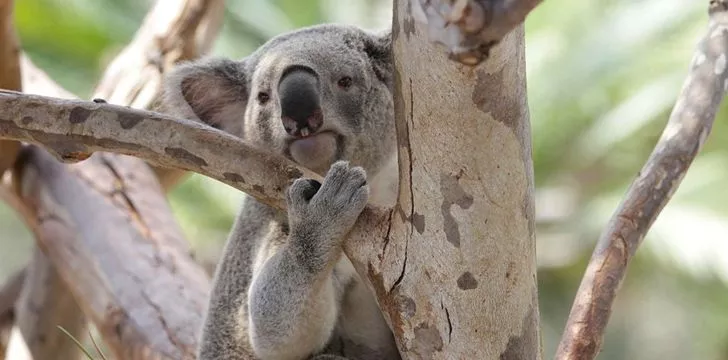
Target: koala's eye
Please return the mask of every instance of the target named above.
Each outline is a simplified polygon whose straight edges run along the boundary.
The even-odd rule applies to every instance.
[[[257,99],[260,104],[264,104],[268,102],[270,98],[268,94],[265,92],[259,92],[257,96]]]
[[[341,78],[340,78],[337,83],[338,86],[343,89],[347,89],[352,86],[353,81],[351,77],[345,76]]]

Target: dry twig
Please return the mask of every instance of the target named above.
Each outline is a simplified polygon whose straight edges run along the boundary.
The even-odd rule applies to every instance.
[[[626,273],[627,266],[651,225],[678,187],[683,177],[709,135],[716,113],[728,86],[728,0],[711,0],[710,5],[710,22],[707,32],[696,51],[689,72],[665,129],[650,157],[633,183],[599,239],[578,291],[556,356],[558,360],[575,359],[583,360],[595,358],[601,349],[603,334],[610,316],[613,302]]]
[[[428,34],[431,41],[442,44],[447,47],[451,58],[466,65],[476,65],[487,59],[491,48],[497,44],[510,32],[524,21],[526,17],[542,0],[412,0],[413,14],[416,20],[427,24]]]

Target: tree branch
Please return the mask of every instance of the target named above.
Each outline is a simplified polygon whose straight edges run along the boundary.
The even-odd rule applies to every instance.
[[[41,145],[64,162],[73,162],[87,159],[94,151],[105,151],[131,155],[164,167],[172,167],[195,172],[216,179],[254,196],[263,202],[279,209],[285,209],[283,190],[291,180],[303,176],[321,179],[319,175],[299,167],[291,161],[247,144],[239,138],[198,122],[181,119],[174,119],[164,114],[114,105],[77,100],[68,100],[4,91],[0,91],[0,138],[7,138]]]
[[[510,32],[520,24],[524,22],[527,16],[542,0],[412,0],[413,14],[416,20],[427,24],[429,40],[444,45],[448,50],[451,59],[467,65],[476,65],[488,58],[491,48],[497,44]]]
[[[23,337],[28,350],[35,359],[54,358],[64,358],[71,359],[78,358],[80,351],[56,326],[62,326],[71,334],[78,337],[83,337],[86,323],[83,315],[50,263],[36,247],[32,260],[25,273],[24,282],[17,285],[22,290],[13,305],[13,313],[1,327],[11,327],[15,323]],[[28,59],[22,56],[12,20],[13,1],[0,1],[0,27],[2,34],[0,41],[0,87],[21,91],[23,79],[41,72],[34,68]],[[1,141],[0,146],[0,175],[12,166],[21,147],[20,142]],[[21,205],[16,203],[18,198],[11,199],[5,197],[28,223]],[[61,93],[51,93],[60,96],[66,95]]]
[[[0,89],[5,89],[18,91],[21,90],[21,83],[19,57],[20,49],[18,38],[15,32],[13,18],[14,0],[0,0]],[[5,171],[11,167],[20,149],[21,144],[16,141],[0,141],[0,178]]]
[[[617,292],[625,276],[628,264],[652,224],[678,187],[693,160],[699,152],[710,132],[716,113],[728,87],[728,0],[711,0],[709,9],[710,21],[709,26],[695,53],[689,73],[663,133],[651,155],[630,188],[599,239],[578,291],[555,359],[593,359],[600,352],[603,337]]]
[[[106,75],[117,71],[118,76],[106,82],[108,88],[125,101],[137,101],[137,106],[148,106],[138,99],[139,94],[149,95],[149,91],[156,91],[161,73],[175,62],[186,57],[193,57],[209,48],[220,24],[224,3],[218,0],[201,2],[194,1],[159,1],[145,21],[146,25],[138,32],[133,44],[125,50],[115,62],[118,66],[108,71]],[[75,96],[64,90],[33,65],[26,55],[22,57],[23,81],[27,89],[31,92],[65,98],[75,98]],[[161,346],[165,344],[144,344],[155,339],[146,337],[141,339],[126,338],[119,340],[118,336],[112,339],[113,350],[118,354],[123,351],[139,354],[139,349],[147,346],[151,356],[172,351]],[[178,330],[173,328],[172,334],[181,338],[182,342],[174,344],[178,351],[191,358],[197,339],[191,338],[184,333],[175,334]],[[142,203],[137,210],[144,213],[140,220],[147,223],[154,223],[164,219],[164,213],[160,214],[145,212],[146,201],[136,199]],[[127,80],[130,73],[139,74],[138,83],[133,87],[120,88],[113,85],[114,80]],[[120,162],[113,156],[108,156],[106,165],[123,172],[125,165],[130,165],[133,161]],[[178,321],[184,321],[184,317],[170,319],[166,319],[177,314],[167,312],[157,314],[163,322],[173,324]],[[186,246],[181,237],[171,234],[167,236],[158,236],[161,240],[177,242],[179,245]],[[179,47],[195,48],[199,43],[200,51],[186,51],[180,56]],[[88,171],[100,170],[97,165],[87,161],[86,166]],[[66,232],[64,238],[78,240],[79,234]],[[176,225],[167,218],[162,225],[167,227]],[[29,316],[30,324],[37,323],[40,317]],[[163,66],[150,66],[161,59],[165,61]],[[198,324],[191,324],[190,330],[194,332]],[[149,54],[165,54],[160,59]],[[193,300],[204,303],[205,296]],[[36,332],[31,331],[30,344],[35,336]],[[71,326],[66,324],[66,328],[76,335]],[[173,182],[161,180],[170,187]],[[130,61],[134,56],[143,61]],[[196,29],[198,34],[199,40],[194,39]],[[68,291],[64,291],[63,295],[70,298]],[[101,273],[101,279],[110,275]],[[50,266],[45,266],[45,270],[52,270]],[[178,180],[180,176],[175,176],[172,181]],[[177,11],[169,8],[171,3]],[[41,353],[40,358],[49,358]],[[104,325],[97,322],[99,329]],[[156,46],[161,48],[154,50],[150,49]],[[50,275],[47,271],[40,275]],[[33,293],[44,288],[36,288]],[[39,332],[44,330],[34,326]],[[121,346],[113,341],[121,341]],[[130,94],[124,97],[125,90]],[[58,330],[52,325],[53,332]],[[107,323],[115,319],[106,319]],[[133,333],[135,328],[127,331]]]
[[[42,252],[36,246],[30,264],[16,274],[8,284],[12,290],[7,293],[7,302],[0,301],[0,326],[10,329],[14,323],[23,337],[22,344],[18,338],[9,340],[19,342],[9,345],[8,350],[14,346],[23,348],[32,354],[35,359],[56,358],[76,359],[81,354],[80,349],[64,334],[59,331],[57,326],[61,326],[75,337],[81,338],[85,335],[86,321],[75,301],[51,264]],[[0,198],[17,212],[36,238],[40,236],[38,223],[29,208],[6,184],[0,184]]]
[[[69,166],[59,163],[38,147],[27,147],[21,153],[13,173],[18,176],[19,194],[29,206],[38,225],[37,241],[54,266],[83,311],[99,330],[116,359],[193,358],[197,342],[197,329],[201,323],[209,287],[209,279],[203,270],[192,260],[179,228],[174,221],[165,198],[151,170],[140,160],[113,154],[97,154],[82,164]]]

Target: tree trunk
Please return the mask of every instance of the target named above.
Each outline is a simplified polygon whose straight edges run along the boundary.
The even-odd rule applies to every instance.
[[[390,242],[384,244],[381,265],[382,281],[388,293],[380,297],[380,304],[388,315],[404,358],[412,359],[541,359],[537,294],[534,224],[533,171],[526,92],[523,26],[518,27],[493,49],[488,60],[478,67],[466,67],[449,60],[442,50],[428,41],[426,28],[414,21],[408,2],[398,0],[395,4],[394,23],[395,93],[400,175],[399,200],[392,217],[389,232]]]

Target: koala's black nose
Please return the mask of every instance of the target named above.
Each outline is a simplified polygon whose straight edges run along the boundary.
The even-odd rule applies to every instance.
[[[315,72],[310,68],[301,66],[289,67],[284,71],[278,86],[278,90],[281,108],[281,117],[285,129],[290,135],[298,137],[305,137],[316,132],[322,126],[323,120],[323,115],[321,110],[320,101],[318,78]]]

